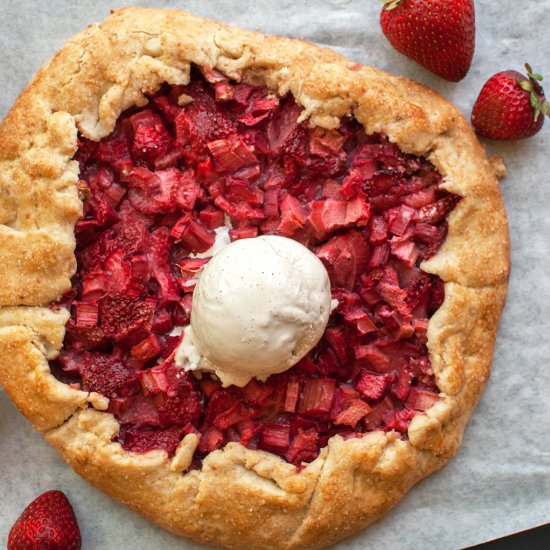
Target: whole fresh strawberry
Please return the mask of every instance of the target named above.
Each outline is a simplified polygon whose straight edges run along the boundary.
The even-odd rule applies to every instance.
[[[511,70],[497,73],[488,80],[483,87],[474,105],[472,113],[472,123],[478,134],[484,137],[497,140],[516,140],[530,137],[538,132],[543,125],[545,115],[550,116],[550,106],[544,95],[543,89],[540,83],[543,79],[541,75],[533,73],[531,67],[526,63],[527,77],[517,71]]]
[[[10,531],[7,546],[8,550],[81,550],[81,537],[79,527],[72,507],[64,493],[56,489],[42,494],[27,506]]]
[[[475,12],[473,0],[381,0],[384,4],[380,18],[382,30],[392,45],[401,53],[424,66],[443,78],[455,82],[463,79],[470,67],[475,48]]]

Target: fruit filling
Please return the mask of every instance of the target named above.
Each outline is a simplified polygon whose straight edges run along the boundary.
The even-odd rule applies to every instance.
[[[121,429],[116,439],[126,450],[139,453],[161,448],[171,456],[185,434],[198,433],[199,442],[191,468],[199,468],[204,455],[231,442],[273,453],[294,464],[312,461],[335,433],[349,439],[374,430],[397,430],[404,437],[412,418],[435,403],[439,395],[426,347],[428,320],[444,301],[443,281],[420,270],[419,264],[437,253],[447,234],[447,217],[459,199],[441,188],[442,177],[426,159],[402,152],[383,135],[368,135],[353,117],[344,117],[338,129],[311,128],[298,120],[303,110],[290,95],[279,98],[261,86],[232,82],[212,69],[195,69],[189,86],[164,86],[145,106],[122,113],[112,134],[97,143],[80,137],[76,159],[80,165],[79,190],[85,210],[75,227],[78,270],[63,304],[71,310],[63,350],[51,367],[58,379],[106,396]],[[228,231],[231,240],[278,234],[301,242],[316,254],[328,270],[335,306],[321,341],[295,366],[262,382],[253,379],[244,387],[223,387],[214,375],[188,373],[174,363],[174,353],[189,323],[194,286],[220,231]]]

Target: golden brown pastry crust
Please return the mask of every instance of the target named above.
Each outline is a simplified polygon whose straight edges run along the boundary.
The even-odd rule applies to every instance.
[[[0,381],[20,409],[77,472],[99,488],[165,528],[199,541],[235,548],[275,549],[314,548],[329,545],[376,520],[402,497],[412,485],[441,466],[457,451],[466,423],[488,377],[499,317],[505,297],[509,267],[509,242],[506,215],[495,174],[465,119],[451,104],[426,87],[372,68],[358,66],[331,51],[297,40],[266,36],[195,17],[180,11],[125,8],[69,40],[59,53],[39,71],[14,105],[0,130],[0,282]],[[292,93],[310,124],[336,128],[342,115],[351,114],[370,132],[383,132],[404,151],[427,156],[445,177],[445,188],[464,197],[449,217],[449,235],[441,251],[421,267],[445,280],[446,301],[429,322],[427,346],[442,398],[424,414],[414,417],[405,442],[395,433],[372,432],[360,439],[343,440],[335,435],[316,460],[300,470],[267,452],[247,450],[234,442],[208,456],[201,471],[185,472],[197,444],[196,436],[186,436],[172,460],[160,451],[132,455],[111,441],[119,427],[112,415],[98,411],[106,408],[107,399],[63,385],[50,374],[47,360],[55,357],[61,348],[67,313],[45,307],[68,290],[75,268],[73,227],[82,210],[75,185],[79,171],[75,160],[77,130],[94,141],[109,134],[122,110],[147,102],[143,94],[155,91],[161,83],[184,84],[189,81],[190,63],[213,67],[234,79],[264,84],[279,94]]]

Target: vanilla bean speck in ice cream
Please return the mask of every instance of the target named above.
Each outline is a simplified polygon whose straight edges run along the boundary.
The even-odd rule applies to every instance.
[[[232,384],[243,387],[253,377],[263,381],[272,374],[283,372],[293,366],[318,343],[326,327],[331,309],[331,294],[329,277],[321,261],[303,245],[291,239],[277,236],[262,236],[236,241],[226,246],[213,257],[200,273],[193,297],[191,324],[184,329],[183,339],[175,354],[175,362],[187,370],[202,370],[214,372],[225,387]]]

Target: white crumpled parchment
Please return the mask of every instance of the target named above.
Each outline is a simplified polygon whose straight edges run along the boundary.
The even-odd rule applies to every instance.
[[[510,175],[501,183],[510,220],[513,268],[507,304],[503,314],[490,382],[467,428],[462,448],[449,464],[413,489],[408,496],[376,525],[335,547],[341,549],[456,549],[545,523],[550,519],[550,270],[550,179],[549,175],[550,123],[539,135],[526,141],[513,143],[486,143],[489,151],[503,155]],[[550,0],[531,2],[476,0],[477,32],[476,52],[469,75],[459,84],[445,82],[394,51],[382,34],[378,22],[380,2],[362,0],[219,0],[159,1],[134,3],[140,5],[183,8],[195,13],[264,32],[303,38],[333,48],[358,62],[372,65],[424,82],[455,102],[467,117],[482,85],[492,73],[510,68],[521,70],[525,61],[550,78],[550,34],[547,29]],[[24,507],[39,493],[57,487],[66,491],[80,519],[85,548],[149,550],[156,547],[165,550],[202,547],[172,535],[156,527],[99,492],[77,476],[28,424],[4,393],[0,391],[0,486],[3,496],[0,502],[0,544],[5,544],[10,527]],[[125,2],[98,0],[37,2],[22,0],[15,2],[0,1],[0,70],[1,74],[0,117],[4,115],[32,74],[66,39],[89,24],[103,19],[111,8],[121,7]]]

